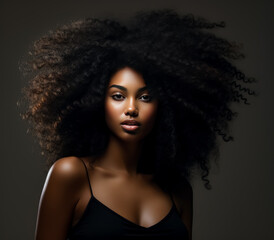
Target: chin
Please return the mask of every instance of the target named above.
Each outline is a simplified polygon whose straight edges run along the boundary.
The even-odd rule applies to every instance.
[[[125,132],[117,134],[113,134],[111,135],[118,139],[125,142],[138,142],[144,139],[146,137],[141,133],[128,132]]]

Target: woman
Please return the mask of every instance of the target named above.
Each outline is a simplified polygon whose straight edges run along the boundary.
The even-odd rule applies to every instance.
[[[47,153],[48,162],[50,167],[40,200],[36,230],[36,239],[122,239],[191,239],[192,231],[192,189],[190,183],[192,171],[198,165],[206,188],[210,188],[208,177],[209,171],[209,160],[218,155],[217,136],[221,135],[225,142],[233,139],[228,133],[228,124],[236,114],[229,108],[232,102],[243,102],[248,105],[247,98],[243,95],[255,95],[254,91],[242,86],[243,83],[250,83],[255,81],[247,77],[232,64],[231,60],[243,57],[237,46],[204,30],[224,26],[224,23],[212,23],[189,15],[181,16],[172,10],[157,10],[159,11],[139,12],[126,26],[114,20],[102,20],[90,18],[65,25],[36,41],[26,65],[32,74],[28,87],[24,89],[24,100],[29,105],[22,117],[29,120],[43,150],[42,154]]]

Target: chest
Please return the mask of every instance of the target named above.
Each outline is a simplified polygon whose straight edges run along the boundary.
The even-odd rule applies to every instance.
[[[85,210],[87,205],[92,197],[95,198],[96,202],[104,208],[130,222],[143,227],[150,227],[158,223],[168,215],[173,205],[170,195],[166,193],[156,185],[142,180],[124,180],[117,178],[107,179],[92,179],[91,183],[93,197],[89,192],[90,192],[88,188],[83,191],[83,196],[80,200],[75,209],[75,214],[74,225],[78,222]]]

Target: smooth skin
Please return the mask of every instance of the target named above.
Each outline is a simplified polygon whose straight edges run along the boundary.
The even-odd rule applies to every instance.
[[[142,149],[142,141],[152,129],[157,115],[158,99],[151,99],[141,74],[128,67],[116,72],[110,80],[105,98],[105,120],[111,133],[109,144],[104,154],[100,156],[94,164],[90,165],[91,156],[82,158],[88,167],[94,197],[102,203],[123,217],[136,224],[145,227],[149,227],[157,223],[167,215],[172,206],[172,201],[168,195],[152,181],[152,176],[150,175],[136,173],[138,158]],[[66,240],[69,228],[75,226],[83,214],[91,196],[85,171],[82,161],[77,157],[72,156],[59,159],[53,164],[48,173],[41,196],[38,211],[35,235],[35,240]],[[186,181],[184,186],[172,193],[176,206],[180,213],[182,220],[188,229],[190,240],[192,239],[193,193],[190,184]],[[121,122],[128,119],[139,121],[141,125],[139,129],[133,133],[125,131],[121,126]]]

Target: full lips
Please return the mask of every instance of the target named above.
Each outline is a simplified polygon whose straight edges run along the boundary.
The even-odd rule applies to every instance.
[[[122,128],[128,131],[133,131],[139,128],[141,126],[135,125],[121,124]]]

